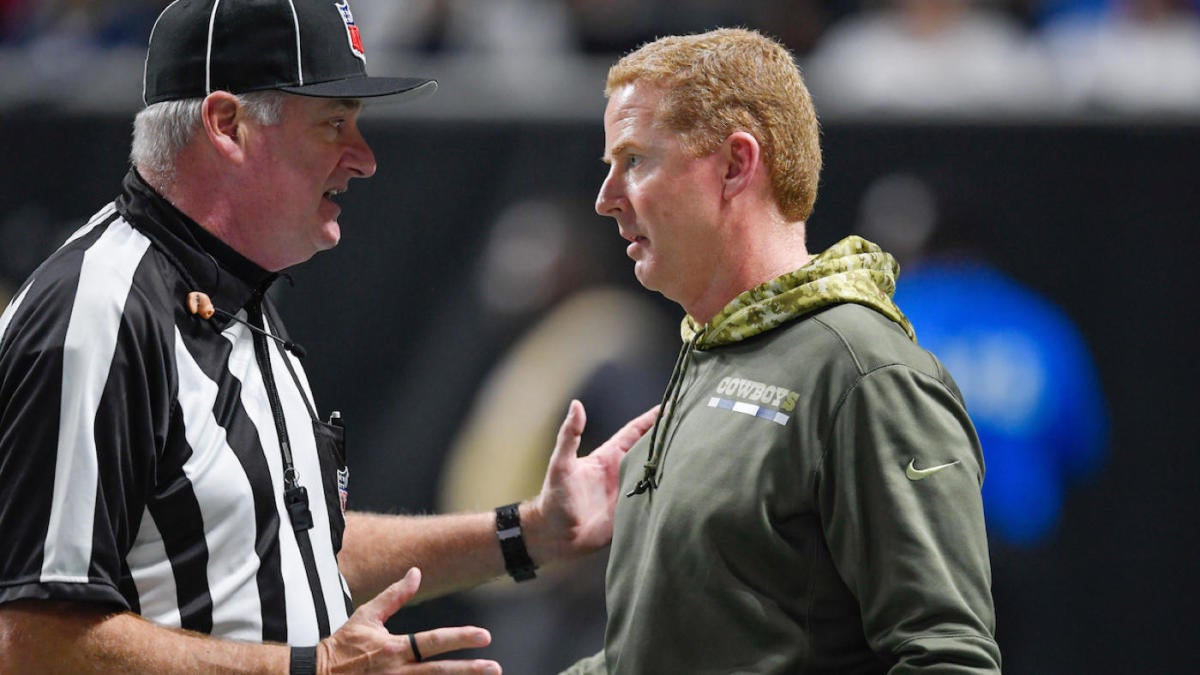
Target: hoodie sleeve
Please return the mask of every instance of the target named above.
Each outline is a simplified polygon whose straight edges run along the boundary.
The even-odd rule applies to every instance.
[[[603,652],[599,652],[591,657],[579,661],[566,670],[561,672],[560,675],[606,675],[605,657]]]
[[[995,639],[990,567],[980,489],[985,471],[979,442],[954,385],[901,365],[882,367],[859,378],[835,411],[818,481],[817,493],[826,540],[840,575],[858,601],[866,638],[872,650],[891,666],[890,673],[1000,673],[1000,654]]]

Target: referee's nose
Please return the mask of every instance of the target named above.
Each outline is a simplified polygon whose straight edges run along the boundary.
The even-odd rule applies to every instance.
[[[349,169],[354,177],[368,178],[374,175],[377,169],[376,157],[356,123],[348,126],[343,155],[342,164]]]

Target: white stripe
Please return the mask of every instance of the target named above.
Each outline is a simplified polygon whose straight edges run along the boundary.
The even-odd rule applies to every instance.
[[[711,397],[708,402],[707,407],[718,407],[721,399],[718,397]]]
[[[241,382],[241,402],[255,428],[265,453],[274,489],[277,512],[282,522],[278,540],[286,606],[288,610],[288,639],[291,644],[314,644],[320,639],[312,596],[308,586],[304,563],[282,499],[282,460],[274,421],[248,329],[235,321],[222,334],[233,346],[227,366],[229,373]],[[245,311],[238,311],[238,318],[246,321]],[[316,494],[309,485],[311,503]]]
[[[339,568],[331,547],[327,544],[330,540],[330,525],[317,449],[307,405],[287,370],[279,350],[269,345],[273,371],[287,422],[294,464],[301,483],[307,488],[314,525],[309,532],[320,578],[331,630],[335,630],[347,620]],[[302,368],[296,359],[291,360],[299,378],[304,378]],[[264,324],[271,333],[276,333],[264,318]],[[292,644],[308,644],[293,641]]]
[[[115,213],[116,208],[114,203],[110,203],[99,211],[83,226],[79,228],[67,238],[59,248],[63,248],[75,240],[85,235],[100,223]]]
[[[303,393],[308,403],[304,403],[306,411],[308,405],[311,404],[314,414],[319,414],[316,404],[315,398],[300,359],[293,354],[289,349],[284,351],[296,375]],[[268,319],[264,315],[264,324],[269,332],[278,335],[273,329]],[[293,384],[292,378],[284,366],[285,370],[276,372],[281,372],[287,379],[288,385]]]
[[[786,426],[790,418],[790,416],[779,412],[775,412],[774,416],[772,421],[780,425]]]
[[[312,406],[314,413],[319,415],[320,411],[317,407],[316,401],[306,374],[298,357],[288,351],[287,356],[294,368],[301,385],[303,392]]]
[[[289,5],[291,9],[293,17],[296,47],[297,67],[297,76],[299,85],[303,86],[304,82],[302,67],[302,61],[301,38],[297,12],[293,1],[289,0]]]
[[[98,482],[98,462],[94,432],[95,415],[108,378],[124,307],[135,271],[150,242],[122,220],[118,220],[85,252],[64,344],[62,386],[57,455],[47,538],[45,544],[41,578],[42,582],[63,581],[87,583],[91,554],[94,513]]]
[[[179,405],[184,421],[186,439],[193,452],[182,468],[191,483],[201,510],[208,553],[207,582],[213,605],[213,635],[228,639],[262,641],[262,609],[257,580],[260,561],[255,554],[256,535],[253,491],[244,469],[227,441],[226,431],[215,418],[213,411],[218,392],[218,384],[208,378],[187,349],[177,328],[175,334],[175,358],[179,379]]]
[[[747,414],[752,416],[756,415],[759,409],[759,406],[741,402],[734,402],[732,409],[736,412]]]
[[[182,624],[174,572],[159,529],[147,508],[143,513],[139,530],[133,546],[126,556],[126,561],[138,592],[140,615],[152,622],[168,627],[180,628]]]
[[[345,597],[353,597],[352,593],[344,577],[340,574],[340,570],[338,576],[341,582],[342,591]],[[338,628],[334,628],[331,620],[331,631],[336,631],[343,624],[338,624]],[[344,607],[345,602],[343,599],[339,606]]]
[[[210,16],[207,39],[205,65],[205,89],[206,95],[212,93],[211,80],[211,59],[215,19],[220,4],[220,0],[215,1]]]

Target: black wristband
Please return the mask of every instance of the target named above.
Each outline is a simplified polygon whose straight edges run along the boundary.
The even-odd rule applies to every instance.
[[[495,508],[497,534],[504,559],[506,570],[513,579],[519,582],[535,578],[536,567],[528,553],[522,534],[518,504],[514,503]]]
[[[316,646],[300,647],[292,646],[289,668],[289,675],[316,675],[317,670],[316,665]]]

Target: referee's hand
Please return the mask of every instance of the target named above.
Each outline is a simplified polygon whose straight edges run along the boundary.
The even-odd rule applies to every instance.
[[[487,630],[472,626],[440,628],[408,635],[391,635],[383,623],[416,594],[421,582],[421,574],[418,568],[411,568],[403,579],[393,584],[356,610],[345,625],[318,645],[317,672],[321,675],[349,673],[393,673],[409,675],[460,674],[500,675],[501,669],[497,662],[485,660],[448,660],[422,661],[430,657],[462,649],[479,648],[489,645],[492,638]]]

